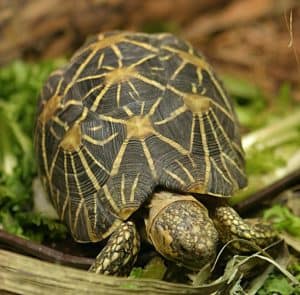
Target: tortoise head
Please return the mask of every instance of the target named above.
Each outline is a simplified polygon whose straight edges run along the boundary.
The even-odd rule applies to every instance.
[[[146,229],[148,238],[155,248],[160,253],[166,258],[186,267],[195,270],[199,269],[208,262],[212,261],[216,254],[216,248],[218,240],[218,234],[211,219],[209,218],[207,210],[204,206],[191,196],[178,195],[166,192],[161,192],[154,195],[150,205],[149,217],[146,221]]]

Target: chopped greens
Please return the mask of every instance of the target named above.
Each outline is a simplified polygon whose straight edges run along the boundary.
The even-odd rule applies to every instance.
[[[162,280],[164,276],[166,271],[166,267],[164,264],[163,259],[157,256],[150,260],[149,262],[144,268],[138,267],[133,268],[130,274],[130,277],[135,278],[146,278],[157,279]]]
[[[276,273],[272,273],[265,282],[263,287],[259,290],[257,294],[260,295],[278,294],[283,295],[300,295],[300,286],[295,286],[291,285],[289,281],[286,277],[281,274]]]
[[[237,113],[240,122],[243,128],[244,128],[249,132],[262,127],[270,123],[275,119],[277,119],[287,115],[292,111],[297,104],[292,98],[290,84],[284,82],[281,86],[276,97],[268,98],[258,86],[246,80],[234,76],[224,75],[220,78],[222,78],[226,89],[234,100]]]
[[[40,241],[47,237],[60,237],[66,233],[63,225],[56,221],[45,218],[40,216],[36,213],[32,213],[32,180],[36,173],[35,160],[33,154],[33,128],[38,94],[43,83],[51,71],[63,63],[63,59],[53,61],[45,61],[33,64],[16,61],[9,65],[0,69],[0,132],[2,136],[0,143],[0,227],[11,233],[28,238]]]
[[[274,226],[277,230],[284,230],[288,232],[290,234],[296,237],[300,238],[300,217],[299,217],[295,215],[286,207],[279,205],[274,205],[274,206],[264,211],[264,218],[268,220],[271,220]]]

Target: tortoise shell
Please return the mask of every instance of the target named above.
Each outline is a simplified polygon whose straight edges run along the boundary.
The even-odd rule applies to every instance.
[[[41,92],[35,134],[35,147],[38,161],[39,173],[43,184],[51,198],[60,218],[66,222],[76,240],[81,242],[98,241],[108,236],[146,201],[157,187],[180,192],[189,192],[221,197],[228,197],[236,190],[245,186],[244,159],[240,139],[239,128],[232,103],[207,61],[189,44],[170,34],[150,34],[119,32],[112,32],[99,35],[90,41],[75,53],[69,64],[51,74]]]

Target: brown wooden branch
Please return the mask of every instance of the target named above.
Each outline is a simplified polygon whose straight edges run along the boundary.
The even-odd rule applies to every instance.
[[[256,192],[244,200],[235,205],[235,209],[242,214],[261,206],[262,202],[269,201],[283,191],[300,183],[300,170],[296,170],[283,178],[260,190]]]
[[[211,285],[206,285],[199,287],[195,287],[188,285],[170,283],[158,280],[142,279],[120,278],[111,276],[107,276],[91,273],[81,270],[49,263],[0,249],[0,293],[5,292],[11,292],[14,294],[73,294],[114,294],[118,295],[123,294],[156,294],[211,294],[229,285],[225,280],[219,280]]]
[[[0,230],[0,243],[8,248],[12,249],[15,251],[36,257],[46,261],[57,263],[78,268],[87,269],[93,263],[93,259],[77,256],[66,254],[62,252],[29,240],[24,239],[15,235],[10,234],[3,230]]]

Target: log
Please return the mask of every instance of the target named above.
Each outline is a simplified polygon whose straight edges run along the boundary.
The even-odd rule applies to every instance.
[[[127,294],[155,294],[210,294],[218,290],[225,285],[225,281],[219,280],[216,284],[198,287],[194,287],[189,285],[170,283],[158,280],[144,279],[121,278],[117,277],[100,275],[68,267],[41,261],[36,259],[0,249],[0,293],[5,294],[9,292],[13,294],[29,294],[33,295],[38,294],[95,294],[117,294],[115,295]]]

